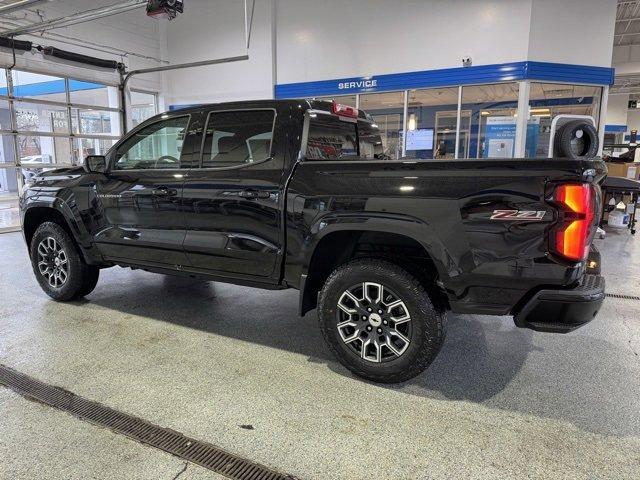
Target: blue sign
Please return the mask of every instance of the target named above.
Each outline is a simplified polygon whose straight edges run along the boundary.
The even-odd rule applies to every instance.
[[[275,98],[300,98],[330,95],[340,95],[384,91],[394,91],[417,88],[428,88],[501,82],[523,80],[560,81],[564,83],[579,83],[599,85],[613,85],[614,68],[541,62],[524,61],[509,63],[463,67],[359,77],[275,85]]]

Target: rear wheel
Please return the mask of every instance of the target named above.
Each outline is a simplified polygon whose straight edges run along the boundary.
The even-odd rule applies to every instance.
[[[376,382],[391,383],[406,381],[424,371],[431,363],[443,344],[445,315],[435,309],[422,284],[405,270],[390,262],[374,259],[363,259],[350,262],[336,269],[329,277],[320,295],[318,310],[321,330],[330,348],[343,365],[357,375]]]
[[[99,275],[99,268],[86,264],[80,255],[72,238],[60,225],[52,222],[45,222],[38,227],[32,239],[30,247],[30,253],[32,265],[36,278],[42,289],[55,300],[66,301],[79,298],[90,293],[96,286]]]

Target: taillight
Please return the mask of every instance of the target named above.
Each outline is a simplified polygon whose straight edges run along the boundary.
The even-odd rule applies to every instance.
[[[595,213],[595,201],[593,192],[590,184],[565,184],[557,186],[553,199],[564,207],[564,211],[560,215],[560,223],[554,232],[554,249],[556,253],[572,261],[582,261],[588,257],[590,232]]]
[[[354,118],[358,118],[359,110],[353,107],[346,105],[338,103],[334,101],[332,107],[332,113],[340,116]]]

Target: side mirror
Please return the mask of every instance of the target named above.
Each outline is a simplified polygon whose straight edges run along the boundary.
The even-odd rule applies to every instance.
[[[90,155],[85,158],[84,164],[85,168],[88,172],[99,173],[105,173],[107,169],[107,164],[106,157],[102,155]]]

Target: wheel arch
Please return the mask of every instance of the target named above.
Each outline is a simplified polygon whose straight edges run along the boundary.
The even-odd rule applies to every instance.
[[[68,233],[74,241],[77,249],[84,261],[89,264],[95,264],[100,263],[100,258],[96,257],[91,246],[84,245],[82,241],[81,228],[73,218],[72,212],[65,202],[58,198],[53,202],[38,202],[27,206],[24,211],[22,221],[23,234],[29,250],[34,235],[38,227],[43,223],[48,221],[56,223]]]
[[[53,222],[59,225],[76,240],[76,238],[67,219],[63,213],[52,205],[40,205],[30,207],[26,210],[23,216],[23,231],[28,248],[30,246],[34,235],[38,227],[43,223],[48,221]]]
[[[388,217],[378,221],[367,216],[364,222],[352,218],[351,221],[343,219],[334,221],[324,220],[320,223],[322,227],[309,244],[303,265],[300,286],[299,312],[302,316],[317,306],[317,297],[325,281],[335,268],[356,258],[381,258],[397,264],[418,278],[427,290],[435,306],[442,310],[448,309],[448,298],[437,282],[444,274],[442,264],[425,242],[417,239],[416,233],[427,225],[413,220],[408,221],[402,218],[391,222]]]

